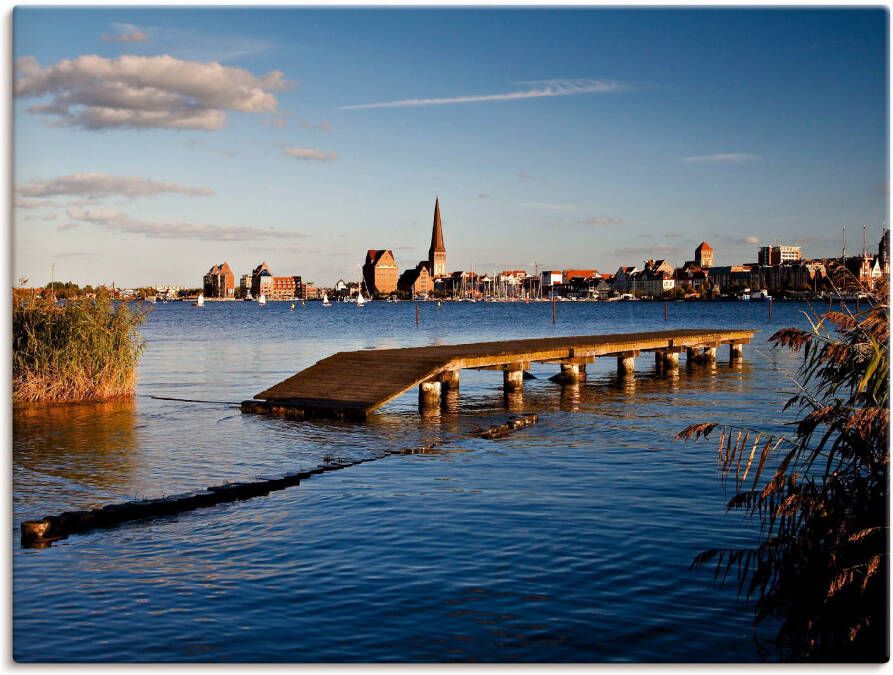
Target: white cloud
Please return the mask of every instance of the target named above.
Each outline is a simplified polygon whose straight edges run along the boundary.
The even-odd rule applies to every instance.
[[[742,163],[759,160],[760,156],[746,153],[719,153],[713,154],[690,156],[682,160],[688,163]]]
[[[288,147],[283,149],[284,153],[287,155],[300,160],[315,161],[325,161],[337,159],[337,154],[310,148]]]
[[[16,196],[14,200],[14,207],[17,209],[34,209],[52,207],[57,207],[58,203],[48,199],[36,199]]]
[[[742,243],[752,245],[759,245],[760,241],[759,237],[755,236],[745,236],[741,241]]]
[[[98,226],[108,231],[130,234],[141,234],[148,238],[163,239],[193,239],[211,241],[254,241],[260,239],[293,239],[308,236],[301,233],[277,230],[252,226],[219,226],[178,222],[154,222],[135,219],[122,212],[110,209],[98,208],[85,209],[69,208],[66,213],[73,220]],[[77,227],[77,223],[70,223],[58,229],[67,229]]]
[[[49,101],[33,105],[27,111],[52,117],[57,125],[96,129],[119,128],[154,128],[216,130],[223,127],[228,110],[250,113],[276,112],[277,100],[273,92],[283,90],[287,84],[280,70],[257,76],[244,69],[224,66],[216,62],[205,63],[180,60],[168,55],[142,56],[127,55],[114,59],[93,55],[84,55],[72,60],[66,59],[54,65],[42,67],[34,57],[22,57],[16,61],[14,90],[16,97],[27,98],[49,97]]]
[[[592,79],[556,79],[550,80],[525,82],[519,83],[530,85],[527,89],[504,93],[468,95],[438,98],[416,98],[342,106],[340,110],[429,106],[472,103],[507,101],[600,93],[616,93],[630,88],[628,84],[610,80]]]
[[[318,123],[313,123],[303,119],[300,123],[304,129],[312,130],[316,130],[326,132],[331,131],[332,127],[331,123],[325,120]]]
[[[135,42],[144,42],[148,39],[145,33],[136,26],[131,24],[112,23],[115,32],[111,34],[102,34],[102,40],[110,42],[120,42],[124,43]]]
[[[121,196],[133,198],[157,195],[163,193],[173,193],[191,196],[208,196],[215,193],[210,188],[185,186],[169,182],[155,181],[147,178],[119,176],[97,173],[78,173],[47,180],[36,179],[16,187],[16,194],[25,197],[78,196],[100,197]],[[28,202],[24,199],[15,201],[19,207],[19,201]],[[35,208],[32,206],[21,206],[21,208]],[[29,200],[33,202],[38,202],[43,200]]]

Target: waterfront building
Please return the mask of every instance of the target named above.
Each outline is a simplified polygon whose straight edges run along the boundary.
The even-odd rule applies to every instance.
[[[301,276],[272,276],[268,291],[265,295],[267,300],[290,300],[303,298],[304,292]]]
[[[428,261],[420,261],[416,267],[403,272],[398,281],[397,288],[402,293],[411,297],[418,296],[422,296],[426,297],[432,293],[434,289],[434,283],[428,268]]]
[[[885,228],[878,246],[878,262],[882,276],[885,278],[889,277],[890,273],[890,231]]]
[[[252,283],[252,274],[245,274],[240,277],[239,288],[239,297],[245,298],[249,296],[251,291]]]
[[[616,292],[623,293],[630,292],[631,278],[633,275],[639,272],[638,268],[634,266],[620,266],[614,276],[613,286]]]
[[[270,292],[272,285],[272,274],[264,261],[251,272],[251,293],[256,299],[262,294],[266,295]]]
[[[566,284],[571,284],[575,280],[589,281],[597,277],[598,277],[598,271],[594,269],[572,269],[568,270],[563,270],[561,278],[561,283]]]
[[[203,293],[206,298],[230,298],[234,297],[234,275],[228,263],[225,262],[219,265],[215,265],[203,276]]]
[[[447,276],[446,256],[439,205],[439,198],[436,198],[431,242],[428,259],[429,271],[432,277],[436,279]]]
[[[714,258],[714,250],[706,241],[702,241],[695,250],[695,262],[699,268],[704,269],[712,267]]]
[[[383,249],[379,250],[369,249],[367,253],[362,272],[366,292],[372,295],[388,295],[397,290],[398,274],[398,267],[391,250]]]
[[[758,252],[758,264],[767,266],[780,264],[785,262],[798,260],[802,259],[801,246],[779,245],[771,245],[769,246],[761,247]]]
[[[563,281],[563,275],[562,271],[554,271],[550,270],[541,272],[541,284],[543,288],[550,289],[555,286],[560,285]]]

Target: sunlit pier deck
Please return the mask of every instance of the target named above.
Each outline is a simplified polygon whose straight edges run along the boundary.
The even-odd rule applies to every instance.
[[[654,332],[541,338],[436,346],[339,352],[257,394],[254,399],[242,402],[242,411],[248,413],[273,413],[295,418],[316,416],[359,419],[418,385],[420,409],[439,406],[443,392],[459,387],[459,371],[463,369],[503,370],[503,387],[506,392],[517,392],[523,387],[524,371],[533,363],[553,363],[561,369],[552,379],[562,384],[576,383],[585,378],[585,365],[600,357],[616,357],[619,372],[630,376],[634,373],[635,359],[641,352],[655,352],[657,367],[665,369],[678,367],[680,352],[686,352],[689,363],[715,360],[717,347],[728,343],[730,359],[742,358],[744,344],[750,342],[755,330],[680,329]]]

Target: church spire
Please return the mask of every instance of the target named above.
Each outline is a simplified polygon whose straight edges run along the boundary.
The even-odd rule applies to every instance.
[[[429,253],[429,257],[434,257],[430,254],[436,253],[446,253],[443,239],[442,226],[439,205],[439,198],[436,198],[432,234],[431,245]]]

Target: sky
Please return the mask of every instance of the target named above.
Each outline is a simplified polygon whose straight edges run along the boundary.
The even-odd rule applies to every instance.
[[[888,16],[885,9],[547,9],[99,9],[18,7],[14,14],[13,276],[35,286],[51,279],[89,284],[198,286],[211,265],[228,261],[238,278],[264,260],[273,272],[324,285],[359,278],[366,250],[390,248],[402,270],[427,257],[435,197],[439,196],[449,270],[594,268],[608,272],[654,257],[682,265],[704,239],[715,248],[715,265],[754,262],[760,244],[801,244],[805,257],[839,256],[846,225],[848,251],[861,250],[863,225],[874,248],[889,212]]]

